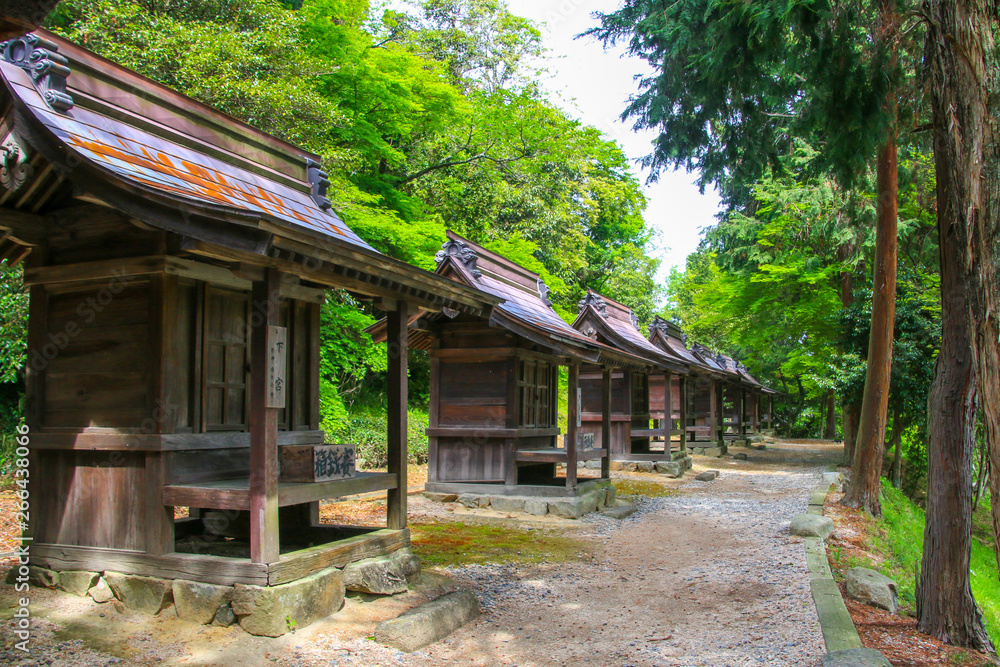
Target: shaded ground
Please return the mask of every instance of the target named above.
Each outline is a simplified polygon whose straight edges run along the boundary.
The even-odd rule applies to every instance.
[[[789,517],[804,510],[819,473],[838,461],[843,449],[829,443],[798,441],[769,445],[767,451],[745,450],[750,460],[696,458],[695,473],[712,467],[723,472],[717,481],[670,480],[658,475],[615,473],[622,479],[643,480],[679,491],[660,498],[639,498],[640,512],[622,522],[595,516],[582,521],[518,517],[430,502],[415,494],[410,499],[416,549],[441,542],[440,533],[460,521],[471,527],[481,522],[537,532],[537,540],[513,540],[494,549],[497,562],[468,563],[461,553],[474,547],[457,538],[453,546],[425,553],[442,566],[427,568],[410,593],[388,599],[349,598],[343,610],[330,619],[277,639],[253,638],[239,630],[193,626],[168,617],[147,618],[50,591],[32,590],[33,655],[19,664],[84,665],[387,665],[656,665],[816,665],[824,649],[809,590],[803,543],[786,532]],[[408,657],[367,640],[378,622],[459,585],[476,587],[484,606],[484,616],[441,643]],[[324,519],[338,522],[346,512],[355,520],[375,519],[385,508],[374,500],[354,504],[334,503],[324,506]],[[9,622],[0,635],[0,664],[8,664],[12,658]],[[0,585],[0,620],[11,618],[12,588]],[[475,539],[498,543],[499,538],[480,530]]]

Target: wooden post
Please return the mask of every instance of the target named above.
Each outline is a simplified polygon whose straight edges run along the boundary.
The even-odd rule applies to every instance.
[[[631,420],[633,412],[632,397],[632,392],[633,372],[628,369],[623,369],[623,410],[624,416],[628,418],[621,423],[622,441],[622,445],[623,451],[626,457],[631,456],[632,452],[631,429]]]
[[[711,378],[709,389],[709,414],[707,420],[709,428],[708,438],[709,442],[715,442],[719,427],[717,421],[719,412],[718,403],[717,381]]]
[[[746,427],[746,391],[742,386],[740,389],[739,416],[740,424],[740,433],[743,440],[745,441],[747,436]]]
[[[773,431],[775,421],[774,416],[773,409],[773,394],[769,398],[768,423],[768,429]]]
[[[579,382],[579,363],[571,362],[568,369],[568,419],[565,440],[566,458],[566,488],[575,488],[577,484],[577,439],[579,412],[577,403]]]
[[[179,363],[172,344],[174,336],[172,328],[177,309],[176,276],[161,274],[150,277],[150,322],[149,335],[152,352],[149,361],[149,369],[152,383],[155,389],[147,398],[147,411],[153,418],[153,433],[172,433],[176,431],[176,415],[174,410],[164,406],[170,406],[172,401],[170,379],[165,369],[176,368]],[[162,490],[167,473],[166,466],[170,455],[156,451],[149,451],[144,454],[145,474],[145,514],[143,523],[145,535],[145,553],[152,555],[163,555],[174,551],[174,508],[163,505]]]
[[[250,477],[249,481],[251,561],[255,563],[271,563],[279,560],[278,461],[277,440],[278,408],[268,408],[268,361],[270,345],[269,335],[270,327],[279,325],[279,309],[280,274],[276,269],[267,268],[261,281],[255,281],[252,286],[250,408]]]
[[[397,488],[389,490],[387,496],[387,526],[391,529],[404,529],[407,525],[407,419],[408,385],[407,369],[408,365],[408,304],[404,301],[398,301],[395,309],[387,313],[387,347],[388,351],[387,390],[388,418],[387,441],[388,473],[396,475]]]
[[[685,453],[687,449],[687,414],[688,392],[688,384],[686,376],[679,376],[679,394],[680,408],[679,412],[680,432],[680,452]]]
[[[759,416],[758,412],[759,404],[759,394],[756,392],[751,392],[750,396],[752,405],[751,416],[751,423],[752,433],[755,434],[759,433]]]
[[[664,440],[664,454],[669,457],[671,456],[672,445],[671,444],[673,426],[672,413],[672,382],[673,376],[670,371],[663,372],[664,384],[664,417],[661,424]]]
[[[428,422],[429,428],[433,429],[439,427],[440,401],[440,358],[434,353],[441,348],[439,340],[434,339],[431,344],[430,373],[430,396]],[[428,439],[428,459],[427,482],[437,482],[439,478],[438,473],[438,438],[431,435]]]
[[[717,429],[718,445],[720,448],[725,446],[724,432],[725,432],[724,404],[725,390],[723,381],[715,382],[716,392],[716,409]]]
[[[609,367],[602,367],[602,447],[605,448],[605,455],[601,461],[601,477],[605,479],[610,478],[611,442],[611,415],[612,377],[612,369]]]

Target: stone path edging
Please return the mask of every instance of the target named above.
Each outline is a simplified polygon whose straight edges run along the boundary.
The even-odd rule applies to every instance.
[[[861,640],[844,602],[828,562],[825,540],[815,537],[805,537],[807,567],[811,578],[810,585],[827,651],[831,652],[862,648]],[[823,516],[823,505],[832,484],[828,479],[824,479],[812,494],[809,502],[808,513]]]

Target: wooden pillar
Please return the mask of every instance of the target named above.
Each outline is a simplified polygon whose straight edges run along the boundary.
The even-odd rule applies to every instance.
[[[750,396],[752,404],[751,417],[751,423],[752,433],[755,434],[759,433],[759,393],[755,392],[751,392]]]
[[[718,446],[723,447],[725,443],[724,434],[725,429],[724,418],[724,407],[725,387],[722,381],[715,382],[716,394],[716,430],[714,433],[718,439]]]
[[[688,392],[688,384],[686,376],[679,376],[679,400],[680,406],[679,415],[680,437],[680,450],[683,454],[687,449],[687,414]]]
[[[176,411],[159,406],[169,406],[177,400],[171,392],[171,379],[165,369],[175,369],[180,363],[176,355],[176,346],[171,344],[173,339],[172,325],[177,315],[176,275],[155,274],[150,278],[151,310],[149,336],[152,352],[148,361],[150,373],[155,390],[147,397],[147,411],[153,418],[153,433],[176,433]],[[170,453],[149,450],[145,455],[145,513],[143,523],[145,535],[145,552],[150,555],[163,555],[174,551],[174,508],[163,505],[162,490],[165,483]]]
[[[571,488],[577,487],[577,435],[580,416],[578,400],[579,374],[579,363],[571,362],[568,369],[568,412],[567,429],[565,438],[566,460],[566,487]]]
[[[435,354],[440,348],[440,342],[435,338],[431,344],[430,373],[430,397],[428,409],[428,427],[435,430],[439,425],[440,403],[441,388],[440,383],[440,358]],[[431,435],[428,439],[428,462],[427,481],[433,483],[438,481],[438,438]],[[510,410],[510,404],[507,409]]]
[[[609,367],[602,367],[602,446],[605,450],[605,455],[601,461],[601,477],[606,479],[610,477],[611,443],[611,415],[612,377],[612,369]]]
[[[271,384],[269,357],[275,330],[279,322],[279,304],[280,274],[276,269],[267,268],[261,281],[255,281],[252,286],[250,408],[250,476],[249,480],[251,561],[255,563],[271,563],[279,560],[278,454],[277,439],[278,407],[268,407],[276,402],[269,399]]]
[[[408,360],[408,304],[404,301],[397,301],[395,309],[387,312],[387,352],[388,358],[387,381],[387,400],[388,412],[387,445],[388,472],[396,476],[398,487],[387,492],[387,526],[391,529],[404,529],[407,525],[407,468],[408,450],[407,446]]]
[[[775,427],[774,426],[775,420],[773,404],[773,394],[769,398],[768,423],[768,429],[772,431]]]
[[[631,420],[633,412],[632,399],[632,392],[633,372],[628,369],[624,369],[622,373],[623,387],[623,414],[626,418],[621,424],[621,428],[619,431],[622,435],[622,450],[626,457],[631,456],[632,452],[631,429]]]
[[[671,454],[671,442],[673,426],[672,413],[672,380],[673,376],[670,371],[663,372],[664,386],[664,418],[661,423],[661,427],[664,439],[664,454],[669,457]]]
[[[739,413],[740,433],[743,440],[745,441],[747,436],[746,427],[746,392],[744,388],[740,387]]]

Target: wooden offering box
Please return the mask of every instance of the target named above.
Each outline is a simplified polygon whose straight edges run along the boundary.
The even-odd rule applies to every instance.
[[[280,467],[280,482],[323,482],[332,480],[353,478],[355,473],[356,449],[355,445],[336,444],[332,445],[299,445],[279,447]]]

